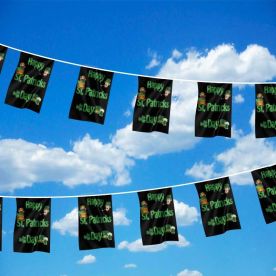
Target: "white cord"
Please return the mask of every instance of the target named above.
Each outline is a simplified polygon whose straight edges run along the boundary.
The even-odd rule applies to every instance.
[[[57,59],[49,57],[26,51],[0,43],[0,45],[16,51],[22,52],[39,57],[40,57],[52,60],[62,63],[80,67],[84,67],[94,69],[100,70],[108,72],[112,72],[118,74],[131,76],[140,77],[145,77],[159,79],[165,79],[163,80],[169,79],[174,81],[191,82],[199,82],[220,83],[227,83],[240,85],[244,85],[249,84],[247,85],[262,84],[267,83],[272,84],[276,84],[276,82],[239,82],[235,81],[231,82],[227,81],[213,81],[207,80],[209,81],[201,80],[189,79],[169,78],[160,77],[154,76],[144,75],[133,73],[126,72],[122,71],[118,71],[110,70],[102,68],[94,67],[87,65],[79,64],[59,59]]]

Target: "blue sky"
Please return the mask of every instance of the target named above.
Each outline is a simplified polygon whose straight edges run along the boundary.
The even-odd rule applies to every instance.
[[[10,50],[0,76],[0,194],[7,195],[37,196],[44,195],[71,195],[119,192],[165,186],[234,173],[273,163],[276,157],[276,147],[275,138],[255,139],[252,113],[254,108],[254,86],[234,87],[233,122],[233,137],[229,139],[221,137],[202,139],[194,137],[194,117],[197,92],[195,83],[174,82],[170,134],[132,133],[130,129],[133,108],[132,104],[137,90],[137,78],[119,75],[114,77],[105,125],[67,119],[79,68],[59,63],[55,64],[40,114],[25,110],[16,109],[4,104],[5,95],[20,53]],[[172,78],[230,81],[276,81],[276,48],[275,44],[276,24],[276,4],[268,1],[253,2],[245,1],[132,2],[52,1],[3,1],[0,7],[1,43],[46,56],[108,69]],[[12,252],[13,232],[15,213],[15,199],[4,199],[3,228],[3,250],[0,254],[0,275],[69,275],[175,275],[183,276],[250,275],[276,275],[275,242],[275,224],[265,224],[250,174],[245,174],[231,179],[234,194],[242,229],[211,238],[205,237],[199,214],[199,203],[194,185],[173,189],[181,242],[173,245],[158,246],[150,250],[140,247],[139,207],[137,194],[113,196],[113,204],[116,219],[115,234],[116,248],[79,251],[76,233],[76,212],[77,198],[52,200],[52,228],[51,253],[20,254]]]

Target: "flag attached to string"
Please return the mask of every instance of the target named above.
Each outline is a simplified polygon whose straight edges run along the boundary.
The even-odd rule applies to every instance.
[[[196,114],[195,121],[195,136],[200,137],[209,137],[220,136],[231,137],[231,121],[232,99],[232,84],[208,83],[198,82],[198,98]]]
[[[8,48],[0,45],[0,73],[1,73],[3,65],[5,60],[7,49]]]
[[[259,199],[263,214],[265,220],[267,224],[271,223],[275,221],[276,221],[276,165],[272,166],[256,170],[251,172]]]
[[[82,250],[102,248],[108,247],[115,248],[114,233],[113,217],[112,206],[112,198],[110,194],[105,196],[82,197],[78,198],[79,220],[79,249]]]
[[[19,62],[10,85],[6,96],[5,103],[18,108],[26,108],[38,113],[39,113],[41,108],[45,93],[48,83],[54,62],[55,61],[44,58],[32,55],[25,53],[21,53]]]
[[[231,187],[229,177],[203,182],[195,184],[199,197],[201,213],[202,220],[206,236],[212,236],[221,234],[229,230],[240,229],[240,224]]]
[[[256,138],[272,137],[276,136],[276,84],[256,84],[255,87],[256,95],[255,118],[255,132]]]
[[[31,199],[33,198],[16,198],[17,205],[17,209],[15,225],[14,230],[14,252],[30,253],[35,251],[50,252],[50,219],[51,203],[51,199],[41,198]]]
[[[95,122],[100,124],[104,124],[108,102],[111,87],[113,76],[113,72],[104,71],[96,69],[81,67],[71,106],[69,116],[69,118],[79,120]]]
[[[142,239],[143,245],[150,245],[163,243],[165,241],[178,241],[178,233],[175,215],[173,196],[171,187],[166,189],[162,189],[154,190],[143,192],[138,192],[138,194],[140,205],[140,222]]]
[[[2,251],[2,216],[3,202],[3,198],[0,198],[0,251]]]
[[[165,133],[169,133],[170,108],[171,104],[172,84],[173,84],[172,80],[157,79],[155,78],[139,77],[139,90],[137,95],[136,100],[133,119],[133,130],[141,132],[149,132],[156,131]]]

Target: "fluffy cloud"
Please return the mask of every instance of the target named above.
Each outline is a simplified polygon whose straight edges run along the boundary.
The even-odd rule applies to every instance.
[[[233,45],[225,44],[216,47],[203,54],[194,50],[189,51],[186,55],[181,58],[181,53],[173,52],[171,57],[166,61],[159,71],[158,76],[170,78],[188,79],[212,81],[265,81],[270,80],[276,76],[276,58],[268,50],[268,49],[258,45],[250,45],[243,51],[238,53]],[[113,137],[112,142],[115,146],[120,148],[130,156],[145,159],[153,155],[175,152],[187,149],[191,149],[200,139],[194,137],[194,118],[196,109],[197,95],[197,87],[196,83],[188,83],[175,81],[173,85],[173,94],[171,110],[170,131],[169,135],[161,133],[146,133],[133,132],[131,124],[126,125],[124,128],[118,130]],[[241,101],[241,97],[238,97],[238,101]]]
[[[244,102],[244,98],[241,94],[237,94],[234,98],[234,103],[238,103],[236,104],[243,103]]]
[[[248,135],[237,135],[234,137],[235,141],[235,145],[231,148],[219,153],[214,156],[214,160],[209,164],[206,164],[201,161],[195,163],[190,169],[186,170],[186,175],[192,176],[198,179],[202,179],[212,178],[225,175],[229,175],[267,165],[274,164],[276,159],[276,144],[265,139],[256,139],[254,132],[254,112],[253,110],[250,122],[252,129]],[[252,184],[252,178],[249,172],[231,177],[232,182],[241,185]],[[219,172],[215,170],[216,167],[221,168]]]
[[[78,209],[74,208],[71,212],[67,213],[64,217],[59,220],[53,222],[52,228],[58,231],[61,235],[65,235],[67,234],[71,236],[78,236]],[[119,208],[113,211],[113,213],[114,225],[121,226],[126,226],[130,225],[131,221],[131,220],[126,217],[126,209],[124,208]]]
[[[126,264],[125,263],[124,268],[129,269],[137,268],[137,265],[135,264]]]
[[[94,263],[96,261],[96,257],[92,255],[87,255],[85,256],[81,259],[82,260],[77,261],[77,264],[83,265],[88,264]]]
[[[52,148],[39,144],[32,143],[21,139],[4,139],[0,140],[0,171],[1,175],[0,184],[0,191],[12,191],[15,189],[29,187],[34,183],[51,181],[60,182],[67,186],[72,187],[82,184],[88,185],[98,183],[105,184],[109,181],[117,185],[124,185],[130,183],[129,168],[135,164],[124,152],[111,144],[104,144],[96,139],[92,139],[89,135],[85,135],[82,139],[73,143],[72,151],[66,151],[59,147]]]
[[[175,200],[174,199],[174,204],[176,217],[178,226],[185,226],[190,225],[198,221],[199,214],[196,208],[195,207],[191,207],[183,202]]]
[[[202,276],[203,274],[201,272],[194,270],[191,271],[191,270],[186,269],[182,271],[177,274],[177,276]]]
[[[151,58],[151,60],[147,66],[146,64],[146,69],[151,69],[160,65],[160,57],[156,54],[158,53],[150,50],[148,50],[148,54]]]
[[[151,245],[143,246],[142,241],[142,239],[138,239],[132,242],[124,241],[120,242],[119,246],[118,244],[118,249],[123,250],[121,249],[126,249],[130,251],[131,252],[156,252],[164,250],[170,245],[174,245],[178,247],[186,247],[190,245],[190,242],[186,240],[187,239],[183,236],[179,234],[179,241],[170,241],[160,244],[155,245]]]

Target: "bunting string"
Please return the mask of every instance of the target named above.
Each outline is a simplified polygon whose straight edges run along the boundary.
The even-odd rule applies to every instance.
[[[21,52],[43,58],[53,60],[53,61],[61,63],[75,66],[80,67],[85,67],[90,69],[101,70],[107,72],[112,72],[116,74],[131,76],[137,77],[141,77],[159,79],[165,80],[169,77],[155,76],[145,75],[141,74],[133,73],[122,71],[111,70],[103,68],[91,66],[89,65],[80,64],[64,60],[54,58],[42,55],[27,51],[17,48],[4,44],[0,43],[0,45],[8,48],[18,52]],[[262,82],[239,81],[228,81],[206,80],[190,79],[174,78],[170,78],[169,79],[174,81],[189,82],[205,82],[218,83],[218,84],[222,83],[226,83],[240,85],[248,85],[263,84],[267,83],[272,84],[276,84],[276,81]]]
[[[141,192],[145,192],[150,191],[156,189],[164,189],[175,188],[192,185],[200,183],[207,182],[222,178],[229,177],[233,177],[242,174],[246,173],[250,173],[257,170],[263,169],[267,167],[270,167],[275,165],[275,163],[267,165],[265,165],[260,167],[256,167],[252,169],[248,170],[241,171],[236,173],[224,175],[222,176],[217,176],[213,178],[206,179],[198,181],[195,181],[178,184],[168,186],[164,186],[151,188],[137,190],[133,190],[120,192],[115,192],[100,194],[73,195],[51,196],[31,196],[5,195],[0,195],[0,197],[5,198],[51,198],[55,199],[74,198],[78,198],[94,196],[103,196],[112,195],[110,196],[119,195],[132,194]]]

